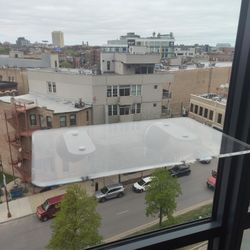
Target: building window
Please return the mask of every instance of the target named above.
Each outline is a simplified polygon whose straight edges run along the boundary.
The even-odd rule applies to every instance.
[[[13,75],[11,78],[12,83],[13,82],[15,81],[15,77]]]
[[[47,116],[46,118],[47,124],[47,128],[52,128],[52,117],[51,116]]]
[[[209,120],[213,120],[213,112],[214,111],[210,110],[209,115]]]
[[[223,114],[219,113],[218,112],[217,123],[222,124],[222,115]]]
[[[154,89],[157,89],[158,87],[158,85],[154,85]]]
[[[67,126],[66,117],[67,116],[60,116],[59,119],[60,127],[66,127]]]
[[[3,77],[4,76],[0,75],[0,81],[2,81]]]
[[[107,70],[110,71],[110,61],[107,61]]]
[[[190,112],[193,112],[194,106],[191,102],[190,108]]]
[[[139,103],[135,104],[132,104],[131,111],[132,114],[141,113],[141,104]]]
[[[200,107],[199,110],[199,115],[202,116],[203,114],[203,107]]]
[[[116,105],[108,105],[108,114],[109,116],[113,116],[118,115],[118,106]]]
[[[131,95],[134,96],[141,96],[141,85],[131,85],[131,89],[130,92],[131,90]]]
[[[56,93],[56,83],[54,82],[52,82],[52,87],[53,93]]]
[[[194,112],[196,114],[198,114],[198,105],[195,105]]]
[[[112,86],[107,86],[107,97],[111,97],[112,95]]]
[[[51,94],[52,90],[52,85],[50,81],[48,81],[47,84],[48,92],[50,92]]]
[[[114,85],[113,87],[112,85],[112,91],[113,97],[117,97],[118,93],[118,86]]]
[[[119,96],[130,96],[130,85],[120,85],[119,88]]]
[[[155,103],[154,102],[153,107],[156,107],[158,105]]]
[[[171,98],[171,92],[168,91],[170,90],[164,89],[163,88],[163,93],[162,97],[163,99],[170,98]]]
[[[37,124],[36,114],[30,114],[30,125],[32,126],[36,126]]]
[[[120,110],[119,108],[120,113],[118,114],[123,115],[129,115],[130,111],[130,106],[126,106],[128,105],[124,106],[120,106]]]
[[[11,78],[12,77],[8,76],[8,81],[11,82]]]
[[[204,110],[204,117],[207,118],[208,116],[208,109],[206,107]]]
[[[86,114],[86,121],[89,121],[89,111],[87,109]]]
[[[76,114],[70,114],[70,126],[75,126],[77,124],[76,119]]]

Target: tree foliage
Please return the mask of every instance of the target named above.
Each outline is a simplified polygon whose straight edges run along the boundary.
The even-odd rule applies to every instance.
[[[60,210],[57,214],[51,226],[52,230],[52,236],[47,247],[48,249],[57,250],[76,250],[83,249],[89,246],[97,244],[101,242],[101,237],[98,232],[98,227],[99,229],[101,223],[101,219],[99,215],[96,211],[96,206],[97,204],[94,198],[87,195],[86,191],[82,189],[79,185],[73,185],[68,188],[66,193],[60,205]]]
[[[165,169],[158,169],[153,172],[152,177],[152,181],[146,190],[146,194],[145,198],[146,204],[146,216],[154,216],[159,215],[159,225],[162,226],[162,222],[163,216],[167,216],[168,220],[173,220],[173,214],[176,208],[176,199],[181,193],[181,188],[176,178],[171,176],[169,172]]]

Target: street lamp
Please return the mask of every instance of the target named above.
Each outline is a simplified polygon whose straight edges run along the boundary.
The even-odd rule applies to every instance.
[[[6,185],[6,179],[3,169],[2,161],[1,156],[0,154],[0,169],[2,173],[3,181],[4,188],[6,201],[7,211],[8,211],[7,214],[7,218],[10,218],[12,216],[10,212],[8,200],[8,197]]]

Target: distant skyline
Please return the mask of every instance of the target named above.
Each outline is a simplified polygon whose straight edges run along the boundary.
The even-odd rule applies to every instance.
[[[117,39],[128,32],[134,32],[143,37],[151,36],[153,32],[165,34],[173,31],[176,40],[175,44],[195,44],[193,43],[216,45],[216,43],[229,43],[234,46],[237,28],[240,6],[240,0],[209,0],[205,1],[197,0],[158,0],[154,1],[150,0],[94,0],[88,1],[84,0],[80,0],[72,2],[64,0],[45,0],[41,1],[29,0],[20,1],[16,0],[6,1],[0,0],[1,5],[0,12],[0,42],[8,41],[15,44],[17,37],[24,37],[32,42],[42,42],[42,40],[47,40],[52,44],[51,31],[59,30],[64,33],[65,45],[82,44],[82,41],[87,42],[91,45],[103,45],[109,40]]]

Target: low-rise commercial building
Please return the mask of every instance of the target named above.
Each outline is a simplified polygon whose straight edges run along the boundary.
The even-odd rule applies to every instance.
[[[225,113],[227,97],[223,95],[219,95],[214,93],[207,93],[209,94],[195,95],[191,95],[190,100],[189,117],[190,117],[200,122],[213,127],[217,129],[222,130],[223,129]]]

